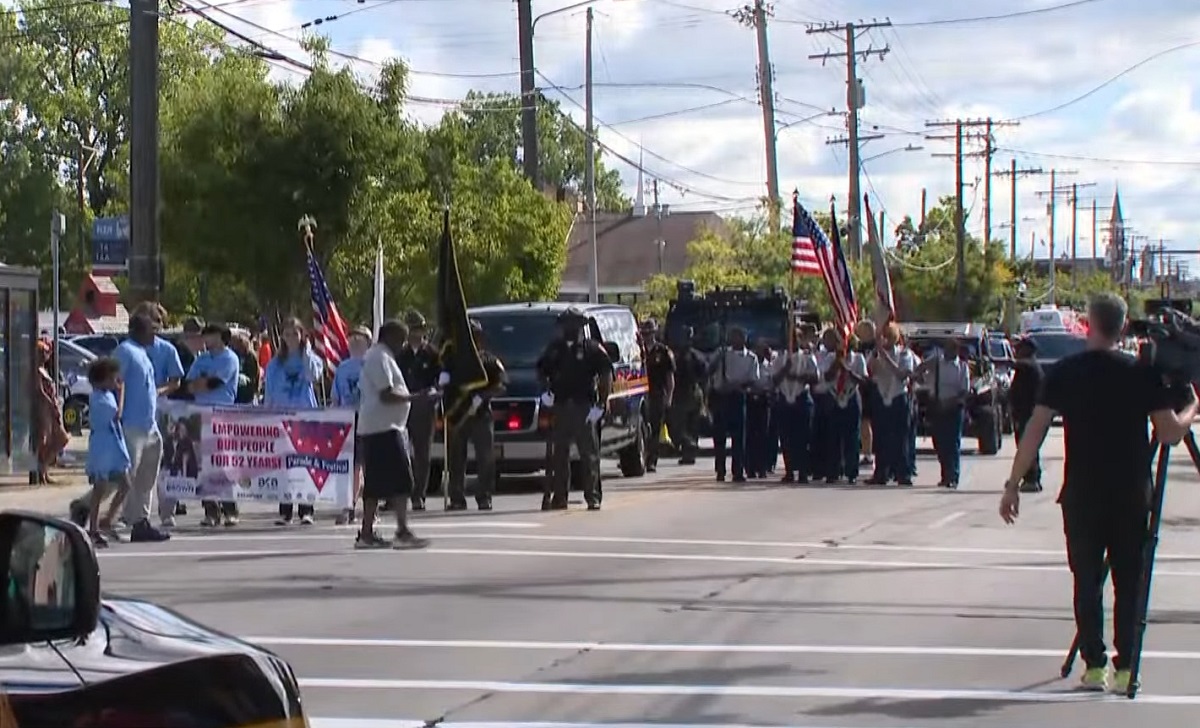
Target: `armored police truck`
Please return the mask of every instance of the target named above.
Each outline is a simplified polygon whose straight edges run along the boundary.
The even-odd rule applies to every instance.
[[[604,344],[614,357],[614,376],[608,414],[601,427],[600,455],[616,455],[623,477],[637,477],[645,474],[649,433],[644,402],[648,388],[636,318],[628,306],[556,302],[531,302],[469,308],[469,318],[479,321],[483,329],[484,347],[500,359],[510,380],[506,392],[492,400],[497,474],[528,475],[545,469],[553,408],[542,407],[539,399],[542,392],[536,364],[549,343],[558,335],[558,316],[571,305],[581,310],[589,319],[583,335]],[[431,487],[439,487],[445,452],[442,424],[440,419],[431,456]],[[467,472],[475,472],[475,452],[468,446]],[[578,455],[572,447],[572,462],[578,462]],[[572,467],[572,489],[576,471]]]

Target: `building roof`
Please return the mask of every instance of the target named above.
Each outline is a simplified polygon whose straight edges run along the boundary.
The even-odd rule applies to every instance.
[[[665,205],[661,217],[651,207],[643,217],[629,213],[598,213],[596,221],[598,276],[600,288],[640,288],[645,280],[660,273],[670,276],[683,276],[688,264],[688,244],[700,235],[705,227],[719,231],[725,231],[724,220],[714,212],[698,211],[672,211]],[[567,263],[563,276],[563,288],[587,287],[589,281],[590,249],[590,229],[584,216],[579,216],[568,239]],[[665,241],[664,245],[657,244],[659,240]]]

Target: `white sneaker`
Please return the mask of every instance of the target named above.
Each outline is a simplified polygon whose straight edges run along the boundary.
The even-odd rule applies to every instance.
[[[312,515],[306,514],[300,518],[301,525],[314,525],[314,519]]]
[[[176,525],[176,520],[174,516],[169,516],[161,519],[161,526],[164,528],[174,528]]]

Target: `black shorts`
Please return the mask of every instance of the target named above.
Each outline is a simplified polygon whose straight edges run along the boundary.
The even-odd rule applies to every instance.
[[[362,448],[363,482],[363,497],[381,500],[405,496],[412,494],[414,479],[410,457],[404,434],[396,429],[383,432],[368,434],[360,436]]]

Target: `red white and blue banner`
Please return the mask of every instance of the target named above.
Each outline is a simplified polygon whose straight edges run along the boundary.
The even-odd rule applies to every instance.
[[[286,410],[257,407],[229,407],[205,406],[183,401],[160,402],[158,417],[164,448],[159,480],[159,496],[176,500],[257,501],[325,505],[349,509],[352,501],[355,433],[353,409]]]

